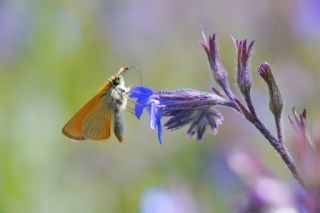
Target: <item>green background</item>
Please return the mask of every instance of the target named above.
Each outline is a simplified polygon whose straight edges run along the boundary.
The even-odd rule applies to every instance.
[[[150,130],[146,114],[139,120],[129,113],[125,113],[125,141],[120,145],[113,135],[107,143],[72,143],[60,133],[62,126],[83,104],[91,98],[108,77],[122,66],[138,66],[137,70],[130,71],[126,76],[127,85],[142,85],[158,90],[191,88],[208,91],[213,83],[208,68],[206,56],[200,45],[202,25],[206,33],[217,33],[222,60],[229,73],[230,83],[236,93],[235,78],[235,51],[230,35],[240,39],[247,38],[256,42],[251,65],[254,82],[252,96],[259,115],[273,132],[273,120],[268,108],[268,93],[263,82],[258,76],[257,66],[266,60],[271,64],[285,100],[284,121],[287,141],[290,145],[291,129],[286,118],[293,106],[308,109],[312,133],[319,129],[319,107],[320,27],[300,28],[297,22],[297,9],[302,1],[266,1],[244,0],[239,1],[209,0],[200,1],[168,0],[158,1],[140,0],[136,1],[70,0],[51,1],[31,0],[5,0],[0,2],[0,212],[140,212],[146,199],[152,199],[153,194],[168,194],[181,204],[176,212],[232,212],[234,202],[241,200],[245,195],[240,184],[225,172],[224,166],[219,167],[219,154],[230,147],[239,146],[257,153],[268,168],[285,181],[290,181],[290,174],[277,155],[253,127],[234,111],[222,109],[225,118],[224,125],[220,127],[217,137],[207,133],[201,143],[185,135],[186,129],[173,132],[164,131],[163,144],[159,145],[155,131]],[[139,71],[143,77],[140,81]]]

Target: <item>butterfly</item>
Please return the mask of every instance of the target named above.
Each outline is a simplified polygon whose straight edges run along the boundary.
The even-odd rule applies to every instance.
[[[62,130],[62,133],[69,138],[79,141],[91,140],[96,141],[107,140],[110,136],[111,126],[113,126],[113,131],[119,142],[122,142],[124,129],[122,118],[122,110],[126,110],[127,99],[127,95],[131,88],[125,86],[125,82],[122,75],[130,68],[126,67],[121,67],[115,74],[110,77],[102,87],[98,90],[97,94],[78,111],[65,125]]]

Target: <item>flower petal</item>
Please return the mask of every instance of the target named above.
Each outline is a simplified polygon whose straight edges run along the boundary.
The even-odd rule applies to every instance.
[[[141,116],[145,107],[145,106],[138,103],[136,103],[135,106],[135,115],[139,120]]]
[[[154,95],[154,91],[146,87],[140,86],[135,87],[131,88],[130,92],[129,97],[134,98],[148,97],[152,95],[153,93]]]
[[[156,117],[156,123],[158,130],[158,139],[160,144],[162,144],[162,128],[161,124],[162,110],[157,110],[155,115]]]
[[[138,119],[140,118],[142,114],[145,107],[147,107],[148,104],[151,103],[151,97],[154,93],[154,91],[148,88],[141,86],[136,86],[138,87],[133,87],[130,91],[129,97],[137,99],[136,101],[135,108],[135,114]]]

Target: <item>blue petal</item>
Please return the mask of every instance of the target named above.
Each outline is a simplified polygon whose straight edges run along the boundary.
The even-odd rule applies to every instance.
[[[144,108],[148,106],[149,105],[151,101],[150,102],[150,97],[139,97],[136,102],[135,107],[135,114],[137,118],[140,118],[143,112]]]
[[[154,95],[154,91],[146,87],[140,86],[136,86],[138,87],[133,87],[130,92],[129,97],[133,98],[150,97],[153,93]]]
[[[136,86],[138,87],[133,87],[130,92],[129,97],[132,98],[136,99],[135,110],[135,114],[137,118],[140,118],[146,106],[149,113],[150,128],[153,129],[157,129],[158,131],[158,135],[159,143],[162,144],[162,133],[161,118],[163,113],[161,109],[157,107],[161,102],[161,101],[154,98],[155,91],[143,86]],[[169,100],[171,101],[163,101],[166,102],[170,103],[173,101]]]
[[[156,110],[157,110],[155,106],[155,103],[151,103],[148,105],[149,119],[149,124],[151,129],[153,129],[157,128],[156,115]]]
[[[135,115],[139,120],[141,116],[145,107],[144,105],[136,104],[135,107]]]
[[[157,107],[158,101],[153,100],[153,102],[148,105],[149,119],[150,124],[149,124],[151,129],[157,129],[158,131],[158,139],[160,144],[162,144],[162,133],[161,118],[163,113],[162,110]]]
[[[138,86],[132,88],[129,95],[130,98],[136,98],[135,110],[135,114],[137,118],[140,118],[143,112],[144,108],[152,102],[151,97],[154,93],[154,91],[148,88],[142,86]]]
[[[162,128],[161,124],[162,110],[157,110],[156,114],[155,115],[156,119],[156,123],[158,130],[158,135],[159,143],[162,144]]]

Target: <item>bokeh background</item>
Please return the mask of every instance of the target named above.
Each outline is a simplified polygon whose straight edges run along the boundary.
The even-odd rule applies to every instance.
[[[155,1],[145,0],[109,1],[97,0],[88,1],[64,0],[51,1],[35,0],[0,0],[0,212],[199,212],[236,212],[240,204],[246,201],[246,185],[230,168],[230,160],[225,160],[232,150],[241,150],[255,154],[255,159],[260,162],[279,179],[289,184],[293,181],[287,169],[277,155],[255,129],[236,113],[227,109],[221,109],[226,119],[217,136],[212,136],[208,132],[201,143],[186,136],[185,129],[173,132],[164,131],[164,143],[159,145],[155,131],[150,130],[146,114],[139,120],[129,113],[125,113],[125,141],[120,145],[113,136],[107,143],[72,143],[61,134],[62,126],[97,90],[120,66],[137,66],[142,76],[142,82],[137,71],[130,71],[126,77],[127,84],[136,85],[141,84],[159,90],[185,88],[191,88],[209,91],[212,83],[205,54],[200,45],[202,25],[207,34],[217,33],[222,60],[229,73],[230,82],[235,91],[235,51],[230,35],[240,39],[246,38],[256,41],[251,65],[254,82],[253,100],[259,115],[273,131],[273,119],[268,109],[268,93],[257,73],[257,66],[267,60],[272,66],[286,103],[284,123],[287,141],[290,145],[292,131],[286,118],[293,106],[308,109],[311,132],[316,134],[319,128],[320,34],[320,3],[316,0],[257,1],[253,0],[230,1],[226,0],[207,0],[199,1],[169,0]],[[246,164],[242,157],[233,159],[242,166]]]

